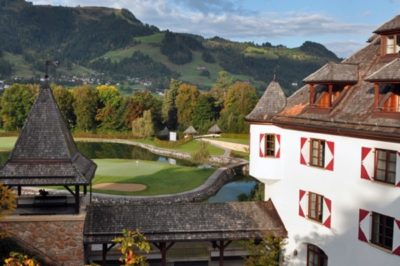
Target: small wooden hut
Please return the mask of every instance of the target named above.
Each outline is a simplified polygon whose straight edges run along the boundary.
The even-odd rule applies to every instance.
[[[183,133],[184,133],[184,137],[186,138],[191,136],[192,137],[197,134],[198,134],[198,133],[193,126],[189,126]]]

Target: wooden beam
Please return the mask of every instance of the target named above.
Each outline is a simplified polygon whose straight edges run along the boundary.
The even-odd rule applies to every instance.
[[[85,196],[87,193],[87,185],[84,185],[83,188],[83,192]]]
[[[309,96],[310,94],[309,102],[310,107],[312,105],[314,105],[315,91],[314,84],[311,84],[309,85],[310,89]]]
[[[106,265],[107,249],[107,245],[108,244],[104,243],[102,245],[102,266],[105,266]]]
[[[79,185],[75,185],[75,213],[79,214],[80,208],[80,197],[79,192],[80,188],[79,190],[80,186]]]
[[[64,188],[66,188],[74,197],[75,195],[75,194],[68,186],[64,186]]]
[[[374,83],[374,110],[377,111],[379,107],[379,85],[378,83]]]
[[[329,84],[328,86],[329,98],[329,107],[332,107],[332,96],[333,88],[333,84]]]

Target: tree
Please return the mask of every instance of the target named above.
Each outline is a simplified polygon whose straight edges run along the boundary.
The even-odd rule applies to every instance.
[[[175,130],[177,127],[177,117],[176,98],[179,86],[181,85],[181,82],[176,80],[172,79],[169,85],[169,88],[165,90],[165,92],[163,100],[161,113],[162,115],[162,122],[171,130]]]
[[[39,89],[38,85],[33,85],[13,84],[10,88],[6,88],[1,99],[1,107],[2,105],[1,116],[3,121],[3,125],[6,130],[16,130],[21,129],[34,102],[37,96]]]
[[[0,183],[0,218],[4,215],[12,211],[16,208],[16,197],[14,191],[7,186],[4,186],[6,185]]]
[[[78,129],[82,130],[87,131],[95,129],[96,125],[96,119],[95,121],[97,111],[97,107],[98,97],[97,91],[93,88],[87,85],[82,86],[78,87],[73,90],[74,102],[73,104],[74,110],[77,120],[76,124]]]
[[[4,266],[40,266],[40,265],[35,259],[31,258],[26,255],[16,252],[11,252],[10,255],[10,257],[4,260]]]
[[[263,238],[258,244],[253,241],[248,241],[244,244],[247,249],[249,253],[249,257],[245,258],[245,266],[279,266],[280,258],[281,260],[281,255],[284,244],[284,239],[270,235]]]
[[[61,113],[69,128],[73,128],[75,126],[76,122],[76,118],[73,107],[74,99],[74,98],[70,90],[66,89],[61,86],[54,86],[52,87],[53,91],[53,94]]]
[[[237,81],[232,85],[229,88],[224,99],[224,108],[221,112],[220,124],[226,132],[243,133],[248,131],[248,127],[245,123],[244,118],[247,114],[251,112],[257,102],[257,97],[255,88],[249,84],[241,81]]]
[[[219,73],[218,71],[218,77],[215,84],[213,86],[210,91],[211,95],[214,97],[215,101],[215,105],[217,109],[219,112],[223,109],[224,99],[226,95],[226,93],[228,89],[234,82],[233,78],[232,77],[228,72],[224,71],[220,71]]]
[[[145,237],[138,231],[130,231],[125,229],[123,232],[123,236],[112,239],[114,243],[119,244],[119,249],[122,254],[120,260],[123,264],[123,266],[128,266],[147,265],[145,257],[137,254],[136,251],[137,250],[148,253],[150,250],[150,245],[147,241]]]
[[[103,85],[96,87],[98,97],[98,104],[97,108],[96,121],[100,122],[99,127],[107,130],[119,130],[121,123],[121,112],[119,112],[122,102],[122,97],[118,89],[114,86]]]
[[[144,111],[143,117],[135,119],[132,123],[132,133],[135,137],[144,138],[149,138],[153,136],[154,134],[154,126],[152,118],[152,115],[150,110],[145,110],[147,111]]]
[[[153,122],[155,128],[159,128],[161,124],[161,103],[160,99],[155,96],[148,91],[140,91],[134,93],[132,97],[128,100],[125,111],[124,118],[125,124],[131,127],[133,121],[143,116],[145,110],[151,110]]]
[[[218,117],[218,112],[216,111],[215,104],[215,99],[209,94],[201,94],[198,99],[193,111],[192,121],[195,128],[197,128],[200,133],[206,133],[208,128],[209,128]]]
[[[198,98],[200,94],[196,86],[184,83],[179,86],[176,98],[176,103],[178,123],[181,128],[185,128],[191,124],[192,117],[194,108],[197,102]]]

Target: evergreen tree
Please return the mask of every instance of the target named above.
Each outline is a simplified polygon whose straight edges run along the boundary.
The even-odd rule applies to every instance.
[[[165,90],[164,98],[163,99],[162,108],[161,112],[163,121],[162,122],[171,130],[176,130],[177,126],[177,117],[176,98],[179,86],[181,85],[181,82],[173,79],[169,84],[169,88]]]
[[[197,103],[194,108],[193,113],[192,125],[196,128],[197,128],[200,133],[206,133],[208,129],[213,123],[217,118],[218,114],[216,111],[215,106],[215,100],[211,95],[207,94],[203,94],[199,96]]]

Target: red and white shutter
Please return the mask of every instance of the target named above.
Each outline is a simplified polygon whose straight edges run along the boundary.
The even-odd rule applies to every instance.
[[[373,180],[374,172],[375,155],[373,149],[368,147],[362,147],[361,150],[361,177],[362,179]]]
[[[393,233],[394,231],[393,240],[393,248],[392,253],[396,255],[400,256],[400,220],[395,219],[394,224],[394,228]]]
[[[325,169],[328,170],[333,171],[334,169],[334,142],[330,141],[326,141],[325,154]]]
[[[310,150],[309,141],[307,138],[301,137],[300,148],[300,163],[304,165],[308,165],[309,159]]]
[[[366,210],[362,209],[359,209],[359,220],[358,239],[361,241],[365,242],[369,242],[368,238],[370,235],[370,228],[371,224],[370,217],[370,212]]]
[[[306,191],[302,190],[299,190],[299,216],[304,217],[308,216],[307,215],[308,205],[308,197]]]
[[[397,152],[396,163],[396,179],[395,183],[397,187],[400,187],[400,151]]]
[[[263,134],[260,134],[259,143],[259,157],[264,157],[265,155],[265,134],[261,133]]]
[[[276,134],[275,137],[275,156],[276,158],[280,158],[281,144],[280,146],[281,140],[281,136],[278,134]]]
[[[324,197],[323,200],[323,217],[322,221],[323,225],[327,227],[327,228],[331,228],[331,220],[332,204],[330,199]]]

